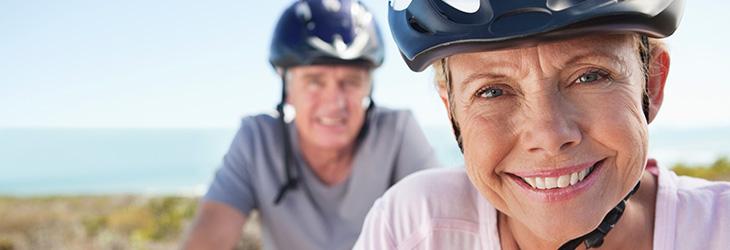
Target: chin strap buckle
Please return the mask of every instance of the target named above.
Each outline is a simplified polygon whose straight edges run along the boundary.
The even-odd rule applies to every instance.
[[[558,250],[574,250],[583,242],[587,249],[600,247],[603,244],[605,236],[610,232],[621,217],[625,209],[628,199],[639,189],[640,181],[625,198],[607,214],[597,228],[591,232],[585,235],[570,241],[561,246]]]

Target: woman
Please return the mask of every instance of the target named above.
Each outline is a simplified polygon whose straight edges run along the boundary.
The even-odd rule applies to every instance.
[[[725,249],[730,245],[730,184],[676,176],[647,158],[648,138],[647,126],[656,116],[662,103],[664,86],[669,68],[669,53],[657,38],[669,36],[677,28],[683,7],[683,0],[569,1],[503,1],[408,0],[391,2],[389,17],[391,28],[404,59],[412,70],[420,71],[431,65],[436,73],[439,94],[447,110],[459,145],[464,155],[465,168],[428,171],[411,176],[387,192],[371,209],[355,249],[577,249],[601,247],[605,249]]]

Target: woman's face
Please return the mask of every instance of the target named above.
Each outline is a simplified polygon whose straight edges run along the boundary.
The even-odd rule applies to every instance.
[[[559,240],[575,238],[594,229],[608,212],[632,189],[642,174],[647,152],[647,121],[642,111],[642,93],[645,82],[635,39],[628,35],[613,35],[581,38],[517,49],[454,55],[448,59],[448,67],[451,73],[451,93],[440,92],[459,128],[460,126],[467,173],[472,183],[498,210],[507,215],[516,227],[520,227],[545,240]]]

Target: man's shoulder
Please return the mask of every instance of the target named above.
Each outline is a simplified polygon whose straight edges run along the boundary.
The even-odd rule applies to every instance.
[[[259,154],[261,150],[276,152],[276,146],[281,140],[283,135],[282,130],[282,126],[278,117],[275,113],[270,114],[265,113],[246,116],[241,119],[240,124],[233,141],[233,144],[240,149],[247,149],[246,154],[250,157]]]
[[[272,111],[267,113],[260,113],[246,116],[241,119],[241,127],[258,126],[262,126],[260,125],[267,126],[274,125],[279,123],[279,116],[276,112]]]
[[[276,132],[278,133],[281,128],[281,124],[276,112],[269,113],[262,113],[250,115],[246,116],[241,119],[238,133],[252,136],[257,135],[263,136],[267,135],[272,132]]]
[[[412,115],[412,112],[408,109],[404,109],[394,108],[382,106],[375,106],[372,110],[373,113],[379,116],[397,116]]]
[[[376,106],[371,112],[369,119],[370,119],[370,122],[374,122],[377,126],[389,125],[404,124],[410,120],[414,119],[413,114],[410,110],[404,109],[392,109],[392,108]]]

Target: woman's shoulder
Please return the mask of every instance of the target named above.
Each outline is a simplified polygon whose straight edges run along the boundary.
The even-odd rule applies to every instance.
[[[664,246],[675,249],[721,249],[730,245],[730,238],[726,238],[730,233],[730,182],[712,181],[686,176],[678,176],[670,170],[662,168],[659,178],[659,189],[657,195],[655,233],[655,242],[667,242],[662,244],[668,244],[673,241],[674,246]]]
[[[371,210],[360,238],[359,246],[366,249],[382,248],[387,249],[397,248],[410,249],[416,248],[441,249],[481,249],[485,241],[495,242],[484,238],[494,236],[481,232],[487,227],[496,225],[496,211],[482,198],[471,184],[463,168],[439,168],[421,171],[408,176],[389,189]],[[484,218],[495,218],[492,222],[485,222]],[[455,242],[459,242],[459,246],[451,245]],[[389,243],[386,245],[377,245],[383,242]]]
[[[397,202],[401,205],[419,205],[425,202],[429,205],[439,205],[429,203],[433,201],[440,201],[444,199],[471,202],[476,194],[476,191],[470,182],[463,167],[455,167],[451,168],[436,168],[417,172],[406,177],[397,183],[383,195],[384,202]]]
[[[670,170],[662,170],[666,173],[659,176],[667,179],[664,181],[660,181],[660,188],[668,189],[672,191],[676,196],[681,205],[687,205],[691,204],[704,206],[710,204],[716,205],[719,204],[726,204],[726,210],[730,211],[730,182],[722,181],[713,181],[687,176],[679,176]]]

